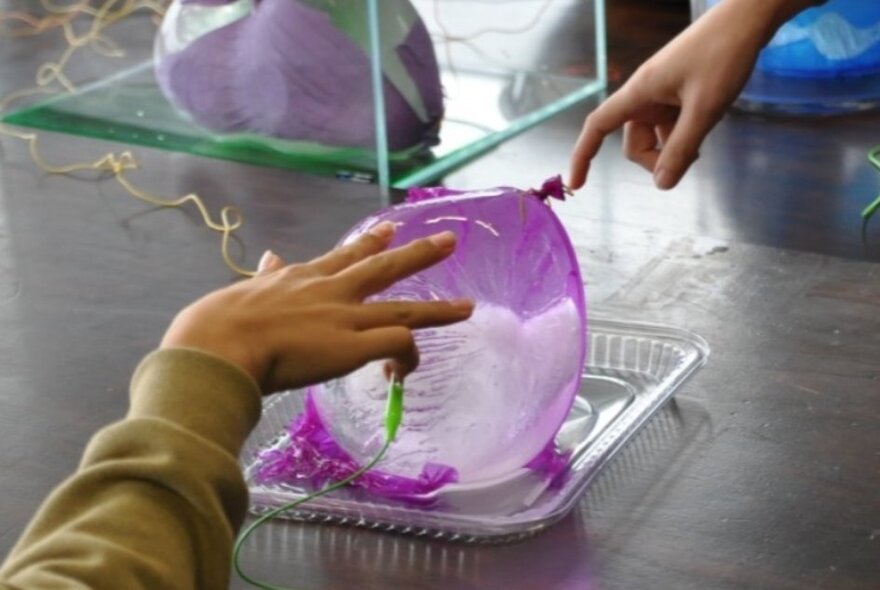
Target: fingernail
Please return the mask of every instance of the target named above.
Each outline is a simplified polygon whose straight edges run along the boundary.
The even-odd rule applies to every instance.
[[[398,363],[392,361],[388,361],[383,367],[383,372],[385,377],[388,382],[395,381],[402,382],[402,370]]]
[[[674,178],[668,170],[664,169],[657,169],[654,175],[655,183],[658,188],[665,190],[672,188],[674,184]]]
[[[434,235],[429,238],[430,241],[439,248],[443,250],[450,250],[456,245],[456,235],[450,231],[445,231]]]
[[[257,271],[261,272],[268,268],[271,263],[276,256],[271,250],[266,250],[261,257],[259,261]]]
[[[456,310],[463,312],[471,312],[474,308],[474,302],[469,299],[456,299],[449,302],[452,307]]]
[[[370,228],[368,233],[382,239],[389,239],[395,234],[395,226],[392,222],[384,221]]]

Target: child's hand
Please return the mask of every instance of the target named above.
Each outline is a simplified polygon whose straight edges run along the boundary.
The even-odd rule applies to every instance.
[[[640,67],[625,85],[600,106],[587,118],[573,153],[569,186],[579,189],[585,182],[590,162],[598,152],[604,137],[624,127],[624,151],[627,157],[653,173],[656,185],[664,190],[674,187],[697,157],[701,143],[745,85],[757,59],[758,53],[774,32],[788,17],[817,2],[813,0],[724,0],[700,18]]]
[[[307,263],[285,266],[277,256],[266,253],[256,277],[209,294],[185,309],[174,319],[162,342],[162,348],[179,347],[196,348],[219,356],[239,366],[253,377],[266,393],[304,386],[346,374],[373,360],[392,359],[395,373],[401,378],[416,368],[419,356],[410,330],[425,327],[446,325],[467,319],[472,313],[473,303],[469,301],[437,302],[391,302],[363,303],[364,299],[387,288],[398,281],[433,265],[448,257],[455,250],[455,236],[448,231],[384,252],[393,237],[394,225],[383,222],[355,242]]]

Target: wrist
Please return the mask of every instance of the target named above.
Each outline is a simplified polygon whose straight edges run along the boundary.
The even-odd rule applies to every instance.
[[[251,349],[240,337],[232,338],[230,334],[246,334],[247,330],[218,330],[218,322],[209,315],[202,317],[197,306],[191,306],[180,313],[174,320],[161,341],[160,349],[189,349],[203,352],[221,359],[241,370],[257,383],[262,384],[264,370],[255,360]]]

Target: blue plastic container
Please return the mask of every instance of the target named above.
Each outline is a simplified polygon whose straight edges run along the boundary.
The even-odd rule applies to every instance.
[[[737,102],[738,108],[762,112],[801,115],[828,115],[880,108],[880,0],[831,0],[824,5],[804,11],[783,26],[760,55],[754,73]],[[692,5],[695,19],[721,0],[693,0]]]

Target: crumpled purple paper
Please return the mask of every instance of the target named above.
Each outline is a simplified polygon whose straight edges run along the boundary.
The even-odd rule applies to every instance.
[[[524,466],[534,471],[550,482],[548,487],[551,489],[559,489],[564,484],[569,473],[568,468],[568,463],[571,457],[571,451],[560,450],[554,441],[550,441],[544,449],[533,459]]]
[[[284,448],[266,451],[259,455],[259,466],[255,479],[260,484],[305,482],[317,489],[348,478],[362,467],[343,450],[328,432],[316,410],[311,391],[306,396],[305,411],[291,422],[288,428],[290,439]],[[355,480],[351,486],[382,497],[418,503],[421,498],[447,484],[457,482],[457,474],[454,468],[429,463],[425,465],[418,479],[406,478],[372,470]]]
[[[283,448],[264,451],[259,456],[259,466],[254,480],[261,485],[280,483],[306,483],[315,489],[346,479],[361,468],[335,441],[327,430],[316,410],[311,391],[307,394],[304,412],[294,418],[288,427],[289,440]],[[457,473],[453,467],[427,463],[417,479],[401,477],[373,470],[366,473],[353,482],[351,486],[381,497],[404,501],[410,504],[431,505],[435,499],[426,496],[448,484],[457,482]],[[564,483],[571,452],[560,450],[552,440],[538,455],[525,466],[550,481],[549,489],[558,489]]]

